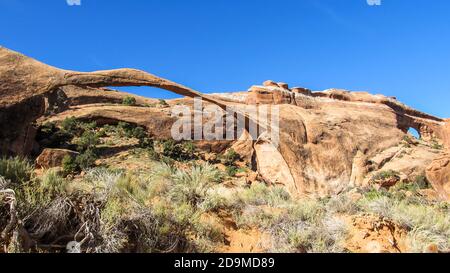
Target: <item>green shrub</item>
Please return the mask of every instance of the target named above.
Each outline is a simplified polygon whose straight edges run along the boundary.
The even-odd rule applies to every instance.
[[[200,220],[201,212],[200,207],[184,201],[185,192],[179,188],[181,184],[198,185],[196,181],[204,181],[201,183],[213,183],[218,179],[216,174],[205,166],[187,171],[175,170],[170,166],[162,164],[155,166],[150,174],[140,173],[130,173],[126,174],[104,169],[92,169],[87,172],[85,178],[90,183],[94,183],[98,189],[106,193],[98,195],[107,201],[101,211],[101,245],[97,246],[98,251],[110,251],[121,252],[124,248],[128,251],[138,252],[211,251],[215,243],[223,241],[223,237],[217,229]],[[215,205],[202,198],[203,202],[201,207],[210,208]],[[158,202],[147,202],[153,198],[157,198]]]
[[[118,135],[122,137],[133,138],[141,139],[147,137],[147,134],[144,128],[125,122],[119,122],[116,127],[115,131]]]
[[[186,158],[190,159],[195,158],[195,153],[197,148],[196,148],[195,144],[191,141],[186,141],[182,143],[182,147],[183,153],[184,153]]]
[[[397,183],[392,189],[392,191],[401,191],[401,190],[413,192],[417,192],[418,190],[431,188],[431,186],[428,181],[425,175],[418,175],[412,181]]]
[[[218,169],[213,166],[209,164],[204,164],[206,165],[195,166],[188,172],[182,170],[178,170],[172,177],[172,183],[170,193],[171,199],[177,202],[186,202],[191,204],[195,206],[200,203],[205,199],[207,191],[211,189],[214,184],[220,182],[222,178],[222,174]]]
[[[63,170],[65,175],[76,173],[79,169],[79,167],[77,163],[76,162],[75,158],[69,155],[66,155],[63,159],[62,164]]]
[[[233,177],[238,173],[239,169],[238,167],[234,166],[226,166],[226,172],[228,176]]]
[[[382,188],[378,190],[374,188],[370,188],[365,190],[364,195],[363,195],[366,200],[372,200],[377,199],[383,197],[391,197],[391,195],[388,191],[383,188]]]
[[[52,170],[48,170],[42,177],[40,180],[40,189],[47,195],[54,197],[59,195],[65,192],[65,188],[67,184],[67,181],[56,172],[58,171]]]
[[[145,130],[143,129],[145,128],[140,127],[136,127],[131,130],[130,136],[138,139],[142,139],[147,137],[147,134]]]
[[[203,201],[199,204],[199,208],[204,211],[207,212],[212,211],[216,212],[220,209],[227,208],[228,204],[226,199],[220,195],[216,193],[211,193],[213,194],[208,194],[205,196]]]
[[[441,150],[445,147],[444,146],[440,144],[436,141],[432,141],[431,147],[433,147],[431,148],[437,150]]]
[[[431,188],[431,185],[428,180],[425,174],[423,174],[415,177],[413,181],[417,186],[418,184],[419,189],[427,189]]]
[[[270,235],[271,239],[265,242],[267,244],[266,248],[271,252],[293,252],[324,253],[345,252],[344,243],[348,233],[346,225],[344,221],[327,213],[325,204],[315,199],[304,199],[286,202],[282,199],[280,208],[282,211],[270,209],[263,206],[252,206],[248,205],[242,209],[242,213],[234,216],[239,227],[243,227],[247,226],[254,227],[256,226],[266,233]],[[268,190],[259,186],[259,191],[265,192]],[[258,204],[265,203],[257,201]]]
[[[168,107],[170,105],[163,99],[159,99],[159,104],[164,107]]]
[[[83,170],[89,169],[90,168],[95,165],[95,161],[97,160],[97,156],[95,152],[90,149],[88,149],[76,157],[75,162],[78,167]]]
[[[404,135],[402,140],[408,144],[413,144],[413,142],[409,136],[408,135]]]
[[[62,130],[66,131],[67,132],[73,134],[71,135],[75,134],[78,128],[78,120],[74,117],[68,117],[61,122],[61,126]]]
[[[127,96],[123,98],[122,103],[124,105],[131,106],[135,106],[136,104],[136,99],[134,97],[130,96]]]
[[[233,150],[234,149],[229,149],[225,154],[221,156],[221,161],[224,165],[228,166],[232,166],[234,165],[236,161],[240,159],[240,155]]]
[[[182,161],[194,159],[196,158],[195,153],[195,147],[193,143],[191,142],[184,142],[178,143],[173,140],[173,139],[169,139],[161,142],[159,144],[162,156],[165,157],[178,161]]]
[[[26,159],[20,157],[16,157],[8,158],[4,157],[0,159],[0,176],[3,176],[6,180],[10,180],[11,183],[15,185],[20,185],[27,182],[31,180],[33,176],[34,168],[32,164]]]
[[[270,187],[263,183],[254,183],[248,188],[239,193],[238,198],[240,198],[242,203],[249,205],[261,206],[262,205],[269,205],[275,207],[285,204],[290,200],[290,195],[283,188],[279,187]]]
[[[93,131],[97,128],[97,124],[94,120],[93,122],[78,122],[77,127],[79,130],[80,128],[82,132],[89,131]]]
[[[343,213],[351,215],[359,211],[359,208],[357,204],[351,199],[347,193],[342,193],[331,197],[326,204],[327,211],[335,213]]]
[[[393,178],[400,179],[400,175],[397,171],[391,170],[386,170],[388,171],[383,171],[376,174],[372,177],[372,181],[380,181],[389,179]]]
[[[434,204],[425,200],[421,200],[412,202],[408,199],[397,198],[394,196],[380,194],[377,196],[373,195],[370,199],[366,197],[359,201],[360,206],[363,211],[373,213],[391,220],[408,230],[408,243],[411,248],[411,251],[418,252],[424,251],[425,247],[431,244],[437,244],[440,250],[447,251],[450,247],[450,215],[449,207],[440,207],[439,204]]]
[[[78,151],[82,152],[88,150],[95,150],[97,144],[98,146],[99,142],[99,136],[94,132],[90,130],[89,131],[85,131],[81,136],[76,142]]]
[[[165,156],[172,158],[177,159],[181,158],[182,153],[182,149],[181,148],[174,140],[170,139],[169,140],[163,141],[162,144],[162,154]]]
[[[57,131],[58,128],[57,127],[55,122],[46,122],[39,128],[41,132],[42,133],[46,135],[50,135]]]

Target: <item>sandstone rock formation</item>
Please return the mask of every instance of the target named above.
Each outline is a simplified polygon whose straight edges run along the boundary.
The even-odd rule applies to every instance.
[[[47,65],[0,46],[0,126],[1,152],[5,154],[28,154],[32,148],[35,131],[31,124],[45,112],[46,98],[66,86],[91,87],[118,86],[148,86],[162,88],[184,96],[195,97],[200,97],[207,101],[225,108],[224,104],[218,100],[178,84],[138,70],[130,69],[123,69],[85,73],[59,69]]]
[[[444,200],[450,201],[450,153],[446,152],[434,160],[427,169],[427,172],[426,172],[428,180],[431,182],[434,188],[438,193],[440,197]]]
[[[247,161],[257,164],[253,167],[268,183],[284,185],[292,195],[314,194],[325,195],[338,193],[347,187],[366,185],[367,179],[375,172],[384,168],[398,168],[406,175],[413,175],[412,168],[423,170],[439,155],[424,146],[416,146],[407,151],[410,156],[402,157],[403,150],[399,146],[410,128],[417,128],[424,141],[435,141],[445,146],[450,147],[450,122],[415,110],[389,97],[361,92],[331,89],[316,93],[300,87],[289,90],[289,85],[268,81],[261,86],[252,86],[247,94],[241,93],[234,100],[232,95],[205,95],[183,86],[138,70],[124,69],[86,73],[57,69],[7,49],[0,47],[0,146],[2,154],[28,154],[35,144],[35,122],[52,121],[58,122],[72,116],[87,120],[94,120],[101,124],[124,121],[145,127],[153,138],[169,138],[172,125],[175,119],[170,116],[170,109],[140,107],[146,104],[152,104],[154,100],[137,97],[137,106],[116,105],[127,95],[100,87],[117,86],[151,86],[165,89],[189,97],[199,97],[222,108],[232,107],[241,112],[250,104],[261,108],[269,105],[278,106],[280,128],[279,145],[264,133],[270,127],[267,123],[259,122],[256,115],[246,115],[247,122],[256,122],[263,128],[254,140],[244,136],[234,144]],[[439,163],[439,168],[431,167],[428,177],[434,181],[445,181],[447,170]],[[229,143],[208,143],[210,149],[221,150],[229,147]],[[58,104],[55,114],[41,119],[50,105]],[[434,182],[435,187],[444,186],[445,182]],[[189,105],[187,100],[183,99],[176,102]],[[55,104],[61,96],[64,101]],[[438,174],[438,168],[443,174]]]
[[[424,170],[438,154],[424,146],[414,147],[405,152],[399,145],[409,128],[418,129],[424,141],[436,141],[448,145],[448,134],[446,121],[410,108],[393,99],[380,95],[374,95],[364,92],[353,92],[332,89],[321,92],[301,92],[297,89],[293,93],[266,83],[262,86],[250,87],[246,102],[253,105],[277,105],[280,110],[280,145],[278,150],[283,159],[275,161],[287,164],[291,176],[284,179],[288,187],[292,189],[290,180],[294,180],[297,193],[308,193],[331,194],[339,192],[348,186],[367,185],[372,171],[398,167],[405,175],[416,175]],[[261,173],[282,173],[277,163],[263,167],[271,170],[260,170]],[[279,183],[278,178],[274,177],[272,182]]]
[[[42,168],[47,169],[58,167],[62,166],[62,164],[64,157],[69,156],[73,158],[75,158],[78,154],[77,152],[69,151],[71,150],[57,149],[44,149],[43,151],[36,160],[36,165]]]

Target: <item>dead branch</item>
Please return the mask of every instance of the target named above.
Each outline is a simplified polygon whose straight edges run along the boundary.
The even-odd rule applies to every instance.
[[[10,235],[11,231],[15,228],[18,222],[18,216],[16,208],[17,203],[16,196],[14,191],[10,189],[5,189],[7,190],[0,190],[0,196],[3,195],[4,197],[4,201],[9,207],[9,209],[10,219],[8,223],[1,233],[1,239],[3,240],[7,240]]]

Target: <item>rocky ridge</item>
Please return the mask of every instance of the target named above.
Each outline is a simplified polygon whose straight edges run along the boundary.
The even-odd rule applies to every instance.
[[[72,116],[88,120],[93,119],[102,123],[125,121],[145,127],[150,135],[161,138],[167,138],[174,120],[166,108],[139,107],[156,101],[137,97],[138,105],[131,107],[114,105],[122,100],[125,95],[101,87],[126,86],[150,86],[165,89],[187,97],[199,97],[222,108],[231,107],[238,109],[247,105],[278,105],[280,110],[280,146],[276,146],[261,132],[257,139],[247,142],[254,156],[253,167],[267,183],[284,185],[292,195],[316,194],[321,195],[335,194],[350,186],[363,186],[370,183],[370,175],[380,170],[395,157],[387,152],[393,149],[397,151],[409,129],[414,128],[419,132],[423,141],[447,148],[450,146],[450,122],[415,110],[399,102],[394,98],[366,93],[332,89],[316,92],[301,87],[289,88],[288,84],[268,81],[261,86],[252,86],[246,94],[235,95],[206,95],[181,85],[138,70],[124,69],[86,73],[57,69],[5,48],[0,48],[0,94],[1,146],[3,154],[28,154],[39,149],[35,141],[37,121],[56,121]],[[420,158],[426,151],[421,150],[425,146],[412,147],[420,162],[414,172],[425,172],[429,164],[433,164],[427,171],[428,176],[443,197],[448,190],[446,178],[445,160],[449,154],[436,152]],[[44,117],[49,105],[61,100],[61,95],[66,101],[55,115]],[[189,99],[183,99],[177,102],[189,105]],[[386,154],[386,159],[378,159]],[[264,128],[267,124],[259,124]]]

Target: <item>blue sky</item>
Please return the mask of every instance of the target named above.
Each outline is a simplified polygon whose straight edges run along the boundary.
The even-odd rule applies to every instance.
[[[398,97],[401,101],[421,110],[443,117],[450,117],[450,18],[450,0],[382,0],[382,6],[369,6],[365,0],[144,0],[81,0],[81,6],[68,6],[65,0],[0,0],[0,44],[60,68],[88,71],[126,67],[138,68],[183,84],[203,92],[241,91],[269,79],[286,82],[293,86],[302,86],[317,90],[336,88],[367,91]],[[154,97],[173,97],[170,93],[143,87],[125,89],[139,94]]]

